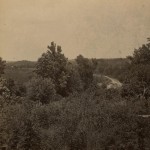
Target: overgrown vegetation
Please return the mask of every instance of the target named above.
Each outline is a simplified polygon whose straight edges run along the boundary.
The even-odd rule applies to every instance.
[[[127,57],[130,59],[117,60],[117,65],[110,60],[111,63],[107,63],[103,60],[90,59],[84,58],[81,54],[73,61],[69,61],[62,52],[61,47],[52,42],[48,48],[47,52],[43,53],[34,66],[30,67],[32,70],[30,77],[24,78],[22,83],[18,84],[15,79],[10,79],[11,76],[3,74],[5,67],[5,62],[0,57],[0,146],[9,150],[101,150],[146,150],[150,149],[150,130],[149,117],[150,83],[150,66],[149,62],[150,58],[150,45],[149,43],[134,51],[133,56]],[[95,73],[107,75],[120,79],[123,83],[123,87],[120,89],[108,89],[102,86],[97,86],[97,83],[93,76]],[[10,65],[8,69],[12,69]],[[28,69],[29,63],[27,67],[23,66]]]

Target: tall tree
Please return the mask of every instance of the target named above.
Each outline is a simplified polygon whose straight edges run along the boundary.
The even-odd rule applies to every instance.
[[[39,58],[37,63],[35,72],[40,76],[44,78],[51,78],[51,79],[55,86],[56,90],[57,93],[62,95],[65,96],[66,94],[67,81],[68,77],[67,68],[68,59],[62,53],[62,51],[61,46],[55,46],[57,45],[53,42],[51,42],[51,44],[48,48],[47,52],[42,54],[43,55]]]
[[[89,60],[91,59],[85,58],[81,55],[79,55],[78,57],[77,55],[76,61],[78,65],[78,69],[81,79],[82,80],[84,84],[84,88],[86,88],[90,85],[93,80],[93,74],[96,67],[95,67],[97,63],[95,59]]]
[[[145,103],[146,109],[147,112],[148,110],[148,100],[150,96],[150,43],[146,44],[143,44],[141,48],[140,46],[139,49],[134,50],[133,56],[127,57],[130,59],[131,63],[127,78],[123,87],[122,94],[124,96],[137,96],[141,98]]]

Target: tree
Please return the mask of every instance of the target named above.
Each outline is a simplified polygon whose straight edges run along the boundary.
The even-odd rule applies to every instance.
[[[90,87],[89,86],[93,80],[93,74],[96,67],[97,62],[96,61],[95,59],[89,60],[88,58],[84,58],[82,55],[78,55],[80,56],[77,56],[76,61],[78,65],[78,69],[81,79],[82,80],[84,84],[84,88]]]
[[[78,93],[83,91],[83,83],[81,79],[80,75],[78,71],[78,64],[77,66],[74,62],[72,63],[68,63],[67,68],[69,76],[69,78],[67,80],[67,86],[66,90],[69,96],[70,93]]]
[[[127,57],[129,58],[131,62],[130,67],[127,78],[123,87],[122,94],[124,96],[129,96],[133,97],[137,96],[145,102],[146,109],[148,112],[148,100],[150,96],[150,43],[142,45],[143,46],[138,49],[134,50],[133,56]]]
[[[62,53],[62,51],[61,46],[57,46],[56,48],[56,44],[53,42],[51,42],[51,46],[48,46],[48,50],[47,52],[42,54],[42,55],[38,60],[36,67],[36,71],[35,69],[36,74],[44,78],[50,78],[54,84],[55,86],[56,92],[61,95],[65,96],[66,94],[65,90],[67,85],[67,81],[68,75],[66,67],[68,62],[68,59]]]
[[[136,65],[140,64],[147,65],[145,64],[150,64],[150,42],[149,39],[147,44],[144,44],[140,47],[139,48],[134,50],[133,56],[128,56],[128,57],[131,61],[132,64]]]
[[[0,77],[3,73],[4,75],[5,64],[6,66],[6,61],[2,60],[1,56],[0,59]]]

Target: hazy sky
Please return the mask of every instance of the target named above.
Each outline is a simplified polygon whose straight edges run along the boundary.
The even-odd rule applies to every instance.
[[[74,58],[78,55],[81,54],[86,57],[106,58],[123,57],[132,54],[132,51],[146,42],[147,37],[150,37],[150,0],[0,0],[0,56],[6,60],[35,60],[42,55],[41,54],[47,50],[47,46],[53,41],[62,46],[63,52],[70,59]]]

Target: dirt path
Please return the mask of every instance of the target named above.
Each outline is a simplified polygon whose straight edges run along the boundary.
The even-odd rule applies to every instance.
[[[122,83],[118,80],[107,76],[103,76],[106,78],[112,81],[110,82],[113,84],[115,84],[119,87],[123,86],[122,85]]]
[[[112,78],[108,76],[103,76],[99,74],[94,74],[93,76],[100,78],[103,78],[101,77],[108,79],[110,82],[107,83],[107,89],[112,88],[119,88],[123,85],[122,84],[119,80]],[[101,85],[103,83],[98,83],[98,85]]]

